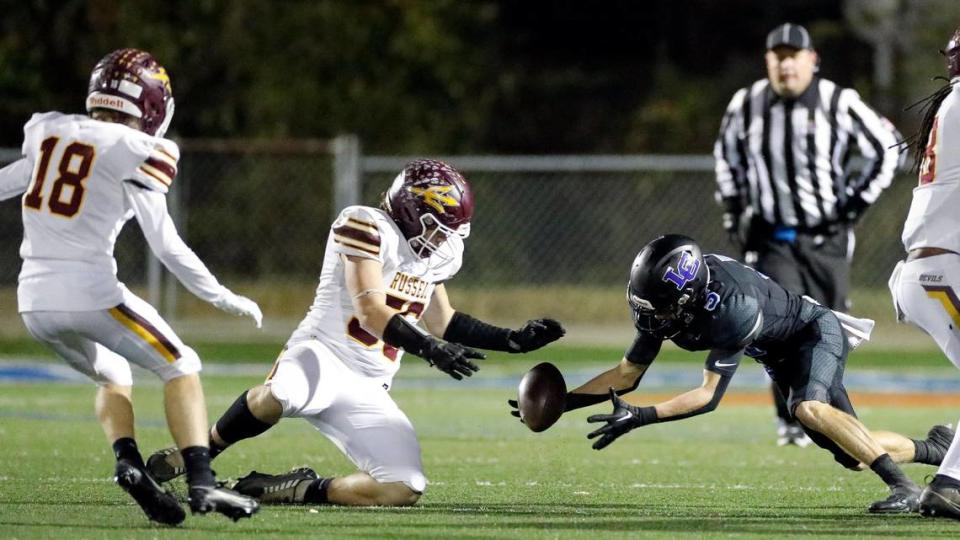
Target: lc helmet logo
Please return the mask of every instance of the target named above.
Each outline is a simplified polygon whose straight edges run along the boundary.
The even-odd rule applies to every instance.
[[[422,198],[424,203],[442,214],[446,213],[445,207],[456,207],[460,206],[458,200],[447,194],[454,188],[448,185],[444,186],[435,185],[426,188],[414,187],[408,187],[409,191],[418,197]]]

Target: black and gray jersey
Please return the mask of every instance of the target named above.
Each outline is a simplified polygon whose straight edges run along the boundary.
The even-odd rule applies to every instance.
[[[647,331],[638,324],[638,335],[626,358],[638,363],[650,363],[659,350],[663,339],[669,339],[682,349],[693,351],[710,350],[706,368],[722,374],[733,374],[743,353],[762,363],[778,360],[807,337],[802,330],[812,321],[829,310],[786,290],[774,281],[753,269],[732,259],[717,255],[706,255],[704,259],[710,272],[710,280],[705,294],[700,297],[692,322],[687,326],[675,325],[673,329],[656,333]]]
[[[841,87],[826,79],[815,78],[806,91],[795,99],[786,99],[773,92],[767,79],[760,80],[735,93],[722,120],[720,133],[714,148],[716,178],[719,197],[740,201],[739,205],[748,205],[770,225],[812,229],[842,221],[844,208],[851,204],[865,208],[874,202],[882,190],[890,185],[899,163],[898,134],[892,124],[865,104],[855,90]],[[866,161],[859,171],[849,170],[848,158],[855,147]]]

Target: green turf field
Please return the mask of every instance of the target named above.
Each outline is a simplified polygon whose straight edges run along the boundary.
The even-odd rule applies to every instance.
[[[546,433],[532,434],[508,415],[505,400],[513,394],[509,386],[484,384],[494,378],[517,378],[532,360],[492,360],[476,379],[457,384],[411,359],[398,377],[393,395],[417,427],[430,486],[417,507],[402,509],[353,509],[326,507],[266,507],[252,519],[233,524],[221,516],[190,517],[177,532],[149,524],[135,505],[110,480],[113,458],[92,415],[92,386],[39,383],[0,385],[0,538],[304,537],[357,538],[480,538],[731,537],[957,537],[960,523],[909,516],[870,516],[864,510],[873,500],[885,496],[885,488],[872,473],[851,473],[836,465],[828,453],[812,448],[775,448],[770,406],[725,406],[705,417],[639,429],[598,453],[586,441],[588,411],[572,412]],[[335,448],[303,421],[287,420],[258,439],[241,443],[214,462],[220,478],[235,478],[253,468],[273,473],[308,464],[322,474],[345,474],[353,469]],[[916,437],[934,423],[955,421],[958,411],[948,409],[859,407],[860,414],[870,427],[895,429]],[[159,384],[143,378],[135,393],[141,447],[150,450],[169,443],[161,413]],[[240,391],[260,381],[259,376],[206,375],[205,386],[212,417],[224,410]],[[935,469],[911,464],[905,470],[919,482]]]

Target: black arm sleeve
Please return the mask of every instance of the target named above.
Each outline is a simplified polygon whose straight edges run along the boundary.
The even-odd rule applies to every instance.
[[[458,311],[452,317],[444,332],[443,339],[466,346],[484,349],[509,352],[513,351],[509,344],[511,330],[491,325]]]
[[[434,348],[436,339],[411,323],[398,313],[392,316],[384,330],[382,338],[384,342],[400,348],[409,353],[425,358],[427,353]]]
[[[632,363],[640,365],[649,366],[654,360],[658,354],[661,348],[663,340],[656,336],[648,332],[638,331],[634,341],[625,353],[625,358]]]

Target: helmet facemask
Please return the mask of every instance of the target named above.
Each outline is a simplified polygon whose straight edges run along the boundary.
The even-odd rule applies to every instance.
[[[470,223],[460,225],[456,230],[439,221],[434,214],[428,212],[421,215],[419,219],[421,226],[421,233],[408,239],[408,243],[417,256],[423,258],[434,258],[440,266],[447,264],[455,258],[455,253],[448,240],[454,236],[464,239],[468,237],[470,232]]]

